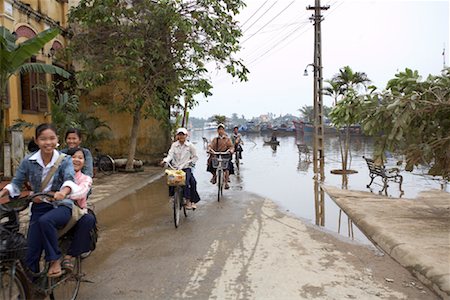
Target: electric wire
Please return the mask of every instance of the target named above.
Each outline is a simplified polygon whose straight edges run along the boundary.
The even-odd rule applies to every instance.
[[[242,32],[244,33],[246,32],[254,25],[269,11],[271,11],[269,10],[273,8],[273,6],[279,1],[275,1],[261,16],[257,19],[248,27]]]
[[[270,0],[267,0],[251,15],[241,26],[242,29],[248,21],[254,17],[252,16],[255,16],[258,11]]]
[[[261,27],[258,30],[243,41],[240,43],[242,44],[246,42],[248,40],[254,36],[263,29],[274,20],[280,15],[287,9],[296,1],[294,0],[292,2],[287,5],[289,6],[287,6],[281,11],[266,23]]]

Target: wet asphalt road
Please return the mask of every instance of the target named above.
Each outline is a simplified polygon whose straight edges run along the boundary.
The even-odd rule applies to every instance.
[[[233,178],[231,190],[225,191],[225,199],[218,204],[214,187],[200,182],[202,200],[195,211],[190,211],[188,218],[182,217],[180,228],[174,228],[165,182],[161,179],[103,210],[98,215],[101,233],[97,250],[82,263],[87,279],[94,283],[83,283],[78,299],[436,299],[435,295],[422,286],[405,270],[390,259],[371,248],[350,242],[317,229],[296,218],[280,212],[271,201],[241,190],[240,183]]]

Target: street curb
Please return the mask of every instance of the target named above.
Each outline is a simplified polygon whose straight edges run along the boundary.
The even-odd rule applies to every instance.
[[[349,217],[358,228],[376,245],[414,275],[425,285],[434,291],[443,299],[450,299],[450,268],[448,262],[450,245],[445,245],[445,236],[449,234],[450,218],[445,218],[450,202],[438,198],[440,193],[434,194],[436,207],[430,207],[426,199],[394,199],[376,195],[367,192],[343,190],[328,186],[321,186],[324,190],[333,200]],[[427,214],[425,219],[417,213]],[[430,192],[431,198],[434,193]]]

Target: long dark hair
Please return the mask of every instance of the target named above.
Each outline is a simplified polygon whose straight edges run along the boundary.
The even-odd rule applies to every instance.
[[[57,130],[55,126],[55,125],[48,123],[42,123],[36,127],[35,133],[35,137],[36,139],[41,135],[43,131],[48,129],[52,130],[57,136]]]

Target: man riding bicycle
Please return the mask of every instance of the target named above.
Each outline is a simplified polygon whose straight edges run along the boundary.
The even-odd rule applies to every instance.
[[[201,200],[196,188],[197,183],[191,169],[194,166],[198,159],[194,145],[187,140],[188,131],[184,128],[178,128],[176,132],[176,141],[172,144],[168,154],[161,162],[161,166],[169,162],[175,169],[183,170],[186,174],[186,184],[184,188],[184,197],[186,201],[185,209],[196,209],[196,203]],[[169,186],[169,195],[170,197],[174,196],[175,190],[173,186]]]
[[[242,150],[243,152],[242,146],[244,143],[243,144],[241,133],[240,135],[238,126],[235,126],[233,129],[233,133],[231,137],[232,142],[234,146],[234,150],[237,154],[239,159],[242,159]]]
[[[234,151],[234,147],[232,141],[225,132],[225,124],[219,124],[217,128],[218,136],[212,139],[211,143],[208,146],[208,151],[220,152],[224,152],[228,151],[231,153],[223,156],[224,159],[231,159],[231,156]],[[216,155],[211,154],[208,161],[207,171],[212,173],[213,176],[211,180],[211,184],[215,184],[217,180],[216,177],[216,168],[214,168],[212,164],[212,160]],[[227,168],[224,173],[225,189],[229,189],[229,175],[234,173],[233,164],[229,163]]]

